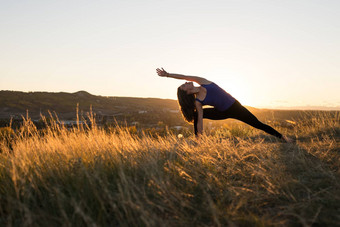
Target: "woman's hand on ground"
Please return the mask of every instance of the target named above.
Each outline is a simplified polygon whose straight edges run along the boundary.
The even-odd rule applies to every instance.
[[[157,68],[156,70],[158,75],[161,77],[168,77],[169,75],[168,71],[167,73],[162,67],[161,69]]]

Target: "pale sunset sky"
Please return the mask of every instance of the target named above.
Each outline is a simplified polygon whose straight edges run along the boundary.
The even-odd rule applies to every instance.
[[[150,97],[176,99],[177,87],[185,81],[157,77],[156,67],[162,67],[169,72],[205,77],[221,86],[243,104],[261,108],[280,108],[302,106],[323,106],[340,108],[340,0],[193,0],[119,0],[83,1],[21,0],[19,1],[0,1],[0,90],[66,92],[87,91],[94,95],[111,96]]]

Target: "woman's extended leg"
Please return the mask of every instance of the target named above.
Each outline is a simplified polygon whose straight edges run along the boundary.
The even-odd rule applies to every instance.
[[[203,109],[203,117],[206,118],[214,120],[220,120],[229,118],[233,118],[239,120],[256,128],[264,131],[267,133],[277,137],[281,139],[282,135],[277,131],[268,125],[265,124],[261,122],[248,110],[237,101],[230,107],[230,108],[225,111],[219,111],[214,108],[211,108]]]
[[[237,101],[229,108],[229,109],[224,112],[227,112],[229,117],[237,119],[252,126],[256,128],[264,131],[267,133],[277,137],[281,139],[282,138],[282,134],[281,134],[277,131],[268,125],[265,124],[261,122],[247,109],[243,106]]]

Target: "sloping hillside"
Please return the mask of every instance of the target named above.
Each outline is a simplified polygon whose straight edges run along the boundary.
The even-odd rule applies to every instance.
[[[48,110],[53,112],[54,110],[60,116],[73,114],[76,112],[77,104],[79,104],[79,111],[89,111],[91,106],[93,111],[104,115],[107,114],[113,115],[113,114],[134,112],[139,111],[153,111],[165,109],[174,110],[178,109],[177,101],[168,99],[146,98],[114,97],[106,97],[93,95],[85,91],[79,91],[74,93],[58,92],[60,93],[44,92],[29,92],[7,91],[0,91],[0,118],[7,118],[11,116],[18,116],[26,114],[27,109],[31,117],[39,116],[40,112],[45,114]]]

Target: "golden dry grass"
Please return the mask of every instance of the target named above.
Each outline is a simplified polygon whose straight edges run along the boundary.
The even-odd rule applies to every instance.
[[[152,137],[145,135],[131,135],[126,128],[116,128],[108,132],[95,126],[88,128],[79,126],[70,131],[53,121],[45,131],[38,131],[28,118],[16,136],[10,139],[12,144],[10,150],[8,139],[1,140],[0,169],[0,226],[181,226],[313,226],[335,226],[340,224],[340,113],[331,115],[326,112],[315,116],[306,116],[304,121],[299,122],[291,129],[280,128],[279,130],[297,138],[297,144],[285,144],[255,129],[244,126],[225,127],[202,137],[199,141],[192,137],[178,139],[176,135],[170,133],[163,137]]]

